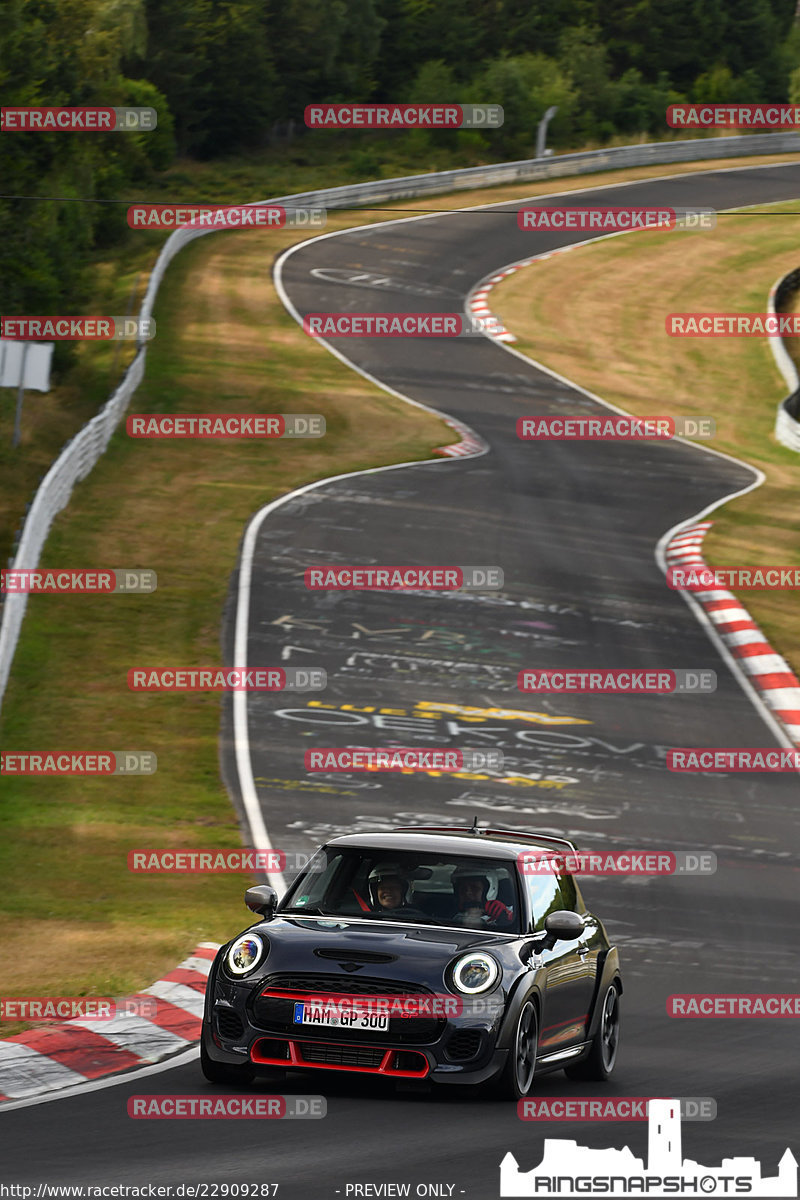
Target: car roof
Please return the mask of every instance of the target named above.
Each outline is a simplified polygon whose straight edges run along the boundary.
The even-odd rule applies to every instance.
[[[521,853],[532,848],[538,848],[550,853],[576,853],[575,845],[566,839],[518,831],[489,829],[477,831],[462,827],[426,827],[420,826],[380,832],[343,835],[329,840],[325,846],[388,850],[442,853],[451,855],[516,860]]]

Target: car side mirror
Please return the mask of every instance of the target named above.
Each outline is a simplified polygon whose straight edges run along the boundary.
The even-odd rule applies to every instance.
[[[583,920],[577,913],[566,910],[558,910],[548,915],[545,920],[544,925],[546,936],[544,940],[544,948],[551,949],[559,940],[570,941],[580,938],[585,929]]]
[[[245,904],[250,910],[263,916],[265,920],[271,920],[274,916],[278,898],[275,889],[266,885],[259,885],[248,888],[245,894]]]

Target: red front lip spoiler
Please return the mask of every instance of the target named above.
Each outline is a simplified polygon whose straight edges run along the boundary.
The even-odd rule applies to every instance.
[[[429,1064],[425,1055],[418,1051],[393,1049],[359,1044],[357,1049],[368,1049],[384,1051],[379,1067],[370,1067],[345,1064],[322,1063],[305,1059],[300,1049],[299,1043],[292,1039],[270,1037],[258,1039],[251,1048],[250,1057],[254,1064],[282,1067],[294,1067],[304,1069],[315,1069],[352,1072],[396,1078],[423,1079],[429,1072]],[[393,1057],[398,1054],[417,1056],[423,1065],[419,1071],[392,1067]],[[285,1043],[289,1051],[289,1057],[278,1058],[260,1050],[263,1041]],[[343,1046],[342,1042],[326,1041],[314,1041],[319,1045],[332,1045]],[[347,1049],[353,1049],[353,1045],[347,1044]]]

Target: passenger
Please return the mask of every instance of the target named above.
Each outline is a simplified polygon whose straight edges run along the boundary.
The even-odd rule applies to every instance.
[[[496,898],[496,885],[493,889],[488,876],[480,868],[458,867],[451,873],[450,880],[453,891],[456,908],[452,918],[455,923],[476,926],[488,924],[507,925],[513,923],[513,911]],[[488,899],[490,890],[494,890],[495,894],[494,898]]]

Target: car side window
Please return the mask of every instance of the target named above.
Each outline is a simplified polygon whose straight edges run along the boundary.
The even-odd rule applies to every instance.
[[[571,911],[579,911],[584,907],[578,904],[577,888],[574,880],[572,876],[568,874],[560,875],[559,884],[563,903],[562,907],[566,910]]]
[[[533,921],[533,928],[537,931],[544,929],[544,922],[547,915],[565,907],[558,877],[551,872],[538,872],[523,875]]]

